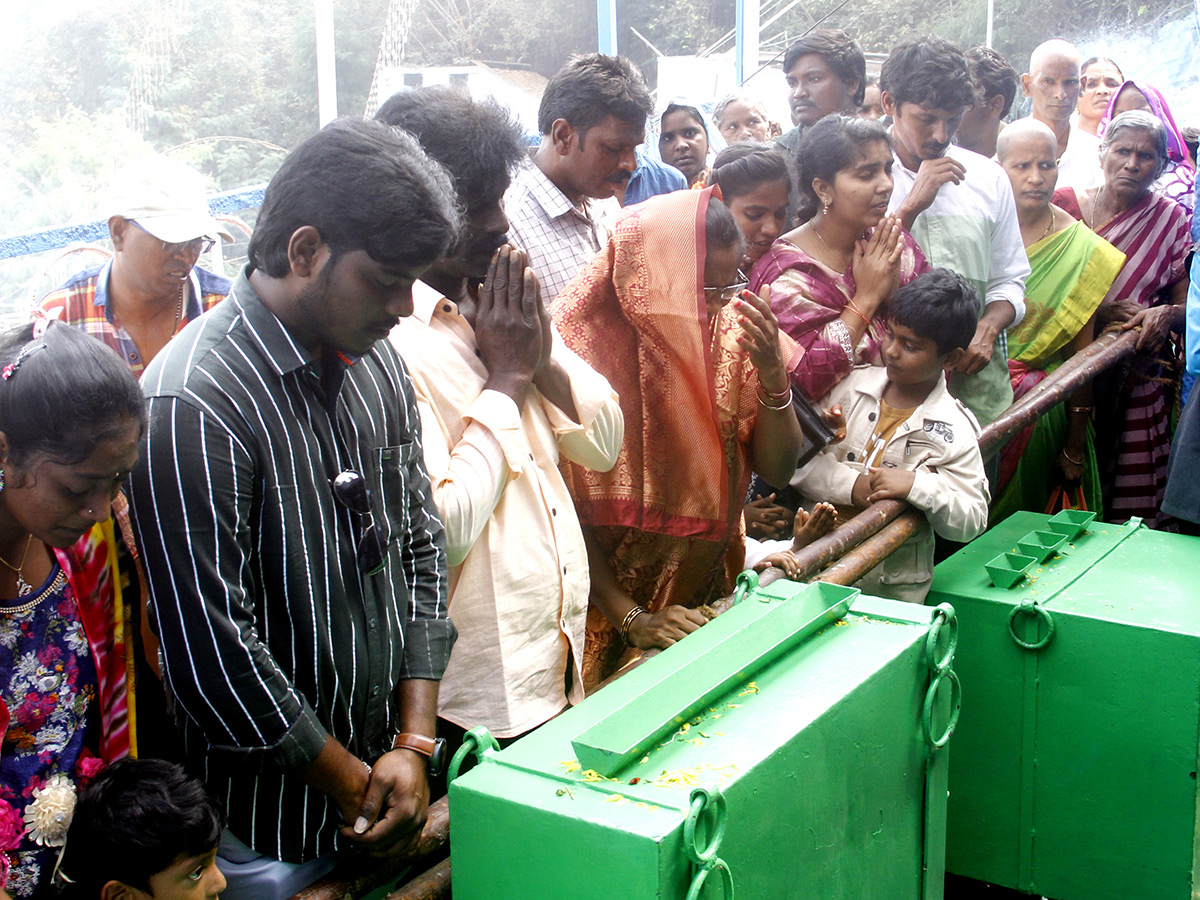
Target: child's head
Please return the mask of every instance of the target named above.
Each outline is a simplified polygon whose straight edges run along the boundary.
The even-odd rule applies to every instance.
[[[888,302],[888,330],[882,351],[890,381],[912,383],[935,379],[940,371],[956,366],[975,334],[979,316],[979,299],[975,288],[961,276],[942,268],[935,268],[896,290]]]
[[[105,768],[81,794],[72,819],[60,867],[61,879],[71,886],[66,896],[83,900],[196,900],[216,897],[226,884],[214,860],[224,823],[223,814],[208,795],[203,785],[175,764],[153,759],[123,759]]]

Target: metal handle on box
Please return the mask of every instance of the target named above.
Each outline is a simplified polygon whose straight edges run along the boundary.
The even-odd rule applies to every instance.
[[[944,747],[948,742],[956,726],[961,710],[961,684],[952,667],[958,636],[958,625],[955,611],[950,604],[944,603],[934,609],[925,644],[925,664],[932,674],[921,709],[921,721],[924,737],[931,752]],[[935,737],[934,717],[937,705],[937,699],[942,685],[948,678],[950,685],[950,711],[947,722],[940,735]],[[938,652],[944,636],[945,650]]]
[[[746,569],[737,576],[735,584],[735,590],[730,605],[731,606],[735,605],[742,601],[747,595],[757,589],[759,585],[759,573],[753,569]]]
[[[691,792],[689,812],[684,824],[684,850],[693,866],[693,877],[685,900],[698,900],[711,871],[719,870],[722,876],[724,900],[734,900],[734,886],[731,872],[727,864],[716,855],[725,833],[727,821],[727,808],[725,799],[718,786],[714,785],[710,787],[697,787]],[[706,813],[712,813],[707,844],[702,848],[697,846],[696,839],[698,825]]]
[[[1052,616],[1046,608],[1032,600],[1026,599],[1020,605],[1013,608],[1008,619],[1008,627],[1011,638],[1016,644],[1024,649],[1034,651],[1044,649],[1055,636],[1056,624]],[[1031,615],[1045,623],[1046,628],[1045,634],[1033,641],[1028,641],[1018,635],[1015,626],[1016,619],[1020,616],[1029,616]]]
[[[956,726],[961,709],[961,684],[957,675],[950,667],[935,675],[927,691],[922,710],[922,722],[925,738],[931,749],[939,749],[947,744]],[[951,711],[946,725],[941,735],[935,739],[933,721],[936,699],[944,679],[949,679],[951,687],[950,700]]]
[[[461,767],[469,755],[473,755],[478,763],[482,761],[488,753],[499,750],[499,744],[486,727],[478,726],[467,731],[462,744],[455,753],[449,765],[447,772],[447,784],[452,783],[459,776]]]

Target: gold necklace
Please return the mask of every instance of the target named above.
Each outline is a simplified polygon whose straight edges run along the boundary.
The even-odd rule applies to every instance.
[[[719,328],[720,320],[724,307],[720,307],[709,320],[710,334],[710,358],[715,364],[719,343]]]
[[[827,253],[833,256],[833,252],[826,243],[816,227],[815,222],[816,221],[810,220],[808,224],[809,227]],[[837,267],[831,266],[829,267],[834,271],[840,271]]]
[[[65,575],[60,567],[55,577],[34,599],[19,606],[6,607],[0,605],[0,613],[11,615],[21,615],[34,609],[48,597],[62,590],[66,583]]]
[[[27,539],[26,545],[19,566],[14,566],[6,560],[0,557],[0,562],[17,575],[17,593],[18,597],[29,594],[33,589],[31,585],[24,580],[22,573],[32,541],[32,534],[30,533]]]
[[[177,333],[181,322],[183,308],[184,286],[181,285],[179,293],[179,298],[173,326],[171,334],[173,335]]]
[[[1050,234],[1055,222],[1055,218],[1053,206],[1050,206],[1050,222],[1041,236],[1039,240],[1045,239]]]

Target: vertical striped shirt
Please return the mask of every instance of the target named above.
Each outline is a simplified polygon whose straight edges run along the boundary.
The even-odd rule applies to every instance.
[[[149,365],[142,383],[149,400],[150,425],[131,484],[131,501],[151,593],[150,606],[161,640],[164,682],[174,702],[189,765],[225,803],[232,832],[259,853],[290,862],[303,862],[336,848],[340,816],[331,799],[301,780],[296,768],[316,758],[328,732],[366,763],[387,752],[398,729],[397,682],[406,679],[440,679],[456,634],[448,618],[444,539],[422,460],[418,413],[411,383],[399,357],[386,340],[349,366],[310,358],[253,291],[243,272],[226,301],[188,327]],[[373,521],[388,540],[387,566],[373,577],[359,574],[355,550],[366,524],[335,500],[330,481],[345,469],[362,473],[371,489]]]

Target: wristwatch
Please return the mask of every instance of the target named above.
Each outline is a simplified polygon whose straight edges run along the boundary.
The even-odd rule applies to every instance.
[[[394,741],[391,749],[407,749],[427,758],[428,773],[432,777],[438,777],[445,767],[446,759],[446,740],[442,738],[433,738],[423,735],[412,733],[400,733]]]

